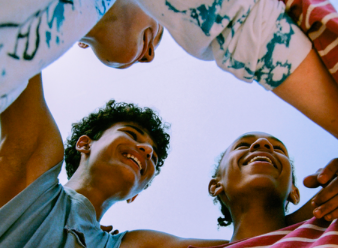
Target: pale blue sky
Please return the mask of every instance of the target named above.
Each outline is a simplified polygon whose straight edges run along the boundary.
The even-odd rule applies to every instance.
[[[131,102],[156,109],[166,122],[171,123],[171,151],[161,173],[154,181],[151,187],[141,193],[133,204],[120,203],[112,207],[101,221],[105,224],[112,224],[121,231],[137,229],[153,229],[168,232],[179,236],[188,237],[230,239],[232,228],[217,228],[218,206],[213,205],[212,198],[208,195],[207,188],[218,155],[236,138],[243,133],[250,131],[264,131],[272,134],[280,139],[286,144],[291,155],[295,162],[297,182],[301,192],[301,205],[317,191],[303,188],[302,179],[307,175],[326,165],[330,160],[338,156],[338,141],[321,128],[309,120],[292,107],[283,102],[271,93],[266,91],[256,83],[248,84],[240,81],[229,74],[220,70],[214,62],[203,62],[191,57],[178,47],[166,31],[162,43],[156,51],[156,58],[151,64],[139,64],[125,70],[111,69],[101,64],[89,49],[83,50],[75,46],[60,59],[43,71],[43,76],[46,99],[60,129],[64,141],[70,133],[71,123],[79,120],[93,110],[104,105],[108,100],[113,98],[119,101]],[[60,177],[61,183],[67,181],[64,170]],[[334,6],[338,7],[338,2],[333,0]]]

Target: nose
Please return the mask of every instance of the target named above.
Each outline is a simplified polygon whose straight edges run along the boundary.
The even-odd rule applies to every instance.
[[[153,61],[153,60],[155,56],[155,51],[154,46],[152,41],[150,41],[150,43],[148,45],[148,50],[144,55],[139,61],[140,62],[148,62],[148,63],[152,61]]]
[[[145,52],[143,56],[139,61],[140,62],[151,62],[154,58],[155,54],[154,41],[153,33],[151,29],[149,28],[145,30],[144,35],[144,40],[146,47],[147,45]]]
[[[260,138],[255,141],[255,142],[251,144],[250,148],[250,152],[252,152],[258,150],[265,150],[271,152],[273,152],[273,147],[271,143],[265,138]]]
[[[144,143],[140,143],[136,145],[138,146],[137,147],[141,152],[147,159],[151,159],[151,158],[153,154],[153,148],[150,144]]]

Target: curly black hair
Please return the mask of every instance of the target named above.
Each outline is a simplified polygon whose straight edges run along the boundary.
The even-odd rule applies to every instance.
[[[157,147],[158,162],[156,166],[156,171],[155,175],[158,175],[163,164],[168,155],[170,136],[166,132],[171,126],[167,123],[163,123],[160,117],[150,108],[141,108],[134,104],[126,103],[118,103],[114,100],[110,100],[104,108],[99,109],[96,113],[92,113],[85,117],[81,121],[72,124],[72,133],[65,143],[65,160],[68,179],[72,176],[79,166],[81,155],[76,149],[76,144],[80,136],[86,135],[93,140],[98,140],[106,130],[116,123],[121,122],[133,122],[138,124],[149,132],[150,137],[152,138]]]
[[[222,218],[222,216],[217,219],[219,228],[220,227],[222,227],[231,225],[233,221],[232,220],[231,214],[229,210],[226,206],[222,201],[219,195],[213,198],[214,205],[215,204],[219,203],[221,205],[220,209],[223,216]],[[219,172],[220,165],[223,158],[227,150],[226,150],[219,155],[219,158],[215,167],[215,170],[213,176],[212,174],[212,178],[216,178]],[[293,160],[289,159],[291,165],[292,173],[292,181],[295,186],[296,186],[296,179],[294,171],[294,164]]]

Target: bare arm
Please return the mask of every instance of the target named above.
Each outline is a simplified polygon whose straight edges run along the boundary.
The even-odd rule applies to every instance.
[[[186,248],[190,245],[201,247],[207,247],[219,245],[224,244],[230,242],[223,240],[214,240],[192,239],[188,239],[182,238],[162,232],[150,230],[136,230],[134,231],[128,232],[125,236],[122,241],[121,248]]]
[[[5,111],[1,115],[0,169],[0,207],[6,203],[30,184],[45,172],[62,160],[63,156],[63,145],[59,131],[51,115],[44,99],[40,74],[39,74],[30,79],[29,83],[26,89],[12,105]]]
[[[317,170],[317,172],[306,177],[303,182],[306,187],[312,188],[323,187],[318,193],[303,206],[295,212],[287,216],[287,221],[288,225],[294,224],[305,220],[313,217],[314,216],[317,218],[324,218],[328,221],[338,218],[338,177],[337,179],[338,171],[338,158],[337,158],[330,161],[324,168]]]
[[[316,123],[325,129],[337,138],[338,138],[338,84],[334,81],[314,50],[312,50],[296,70],[279,86],[272,91],[282,99],[292,105]]]

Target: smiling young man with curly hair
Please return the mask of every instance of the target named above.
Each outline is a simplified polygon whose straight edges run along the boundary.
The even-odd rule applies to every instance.
[[[0,247],[9,247],[128,247],[186,247],[190,244],[203,245],[219,245],[223,241],[210,241],[179,238],[168,234],[155,231],[145,230],[126,232],[114,235],[100,229],[99,221],[107,210],[118,201],[132,202],[143,189],[147,188],[154,177],[158,175],[167,155],[169,144],[168,126],[150,108],[140,108],[136,105],[109,101],[105,107],[73,124],[72,135],[67,141],[65,152],[66,167],[69,180],[64,186],[59,183],[57,177],[61,169],[64,149],[59,131],[45,102],[42,89],[41,76],[37,75],[31,79],[27,88],[20,96],[1,116],[0,179],[0,218],[2,222],[0,229]]]

